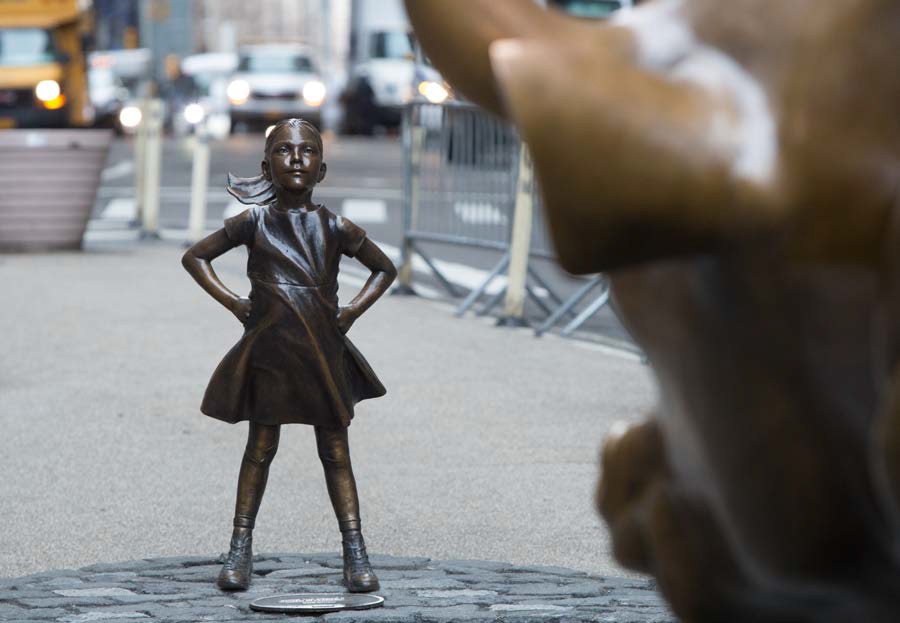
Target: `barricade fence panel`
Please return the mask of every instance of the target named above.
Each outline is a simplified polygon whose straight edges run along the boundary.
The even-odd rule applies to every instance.
[[[412,104],[408,110],[411,130],[424,133],[419,143],[421,151],[417,156],[418,171],[412,172],[417,188],[415,214],[411,221],[409,234],[414,238],[504,250],[508,245],[514,205],[516,170],[514,164],[518,162],[519,139],[514,130],[507,124],[468,104],[445,105]]]
[[[407,107],[407,131],[421,131],[423,135],[419,144],[418,165],[416,173],[417,195],[415,218],[407,226],[413,238],[498,249],[508,248],[514,209],[520,145],[520,137],[513,126],[470,104],[460,103],[437,105],[416,102]],[[551,260],[555,256],[543,212],[539,188],[535,184],[531,253]]]
[[[447,290],[456,297],[461,294],[445,277],[417,243],[432,242],[500,251],[502,256],[479,287],[472,289],[457,311],[459,315],[474,307],[479,298],[490,295],[479,313],[485,313],[499,304],[504,291],[487,287],[498,277],[505,276],[509,263],[522,145],[520,137],[512,125],[471,104],[454,102],[438,105],[415,101],[406,108],[403,127],[406,165],[406,200],[404,250],[421,255]],[[605,281],[599,276],[586,279],[583,285],[565,299],[556,295],[529,265],[526,289],[529,296],[546,314],[546,319],[536,331],[541,334],[559,323],[568,322],[563,333],[570,333],[603,305],[609,296]],[[538,182],[531,185],[532,223],[528,255],[533,258],[555,261],[556,257],[545,216]],[[536,299],[534,287],[550,295],[546,301]],[[586,305],[585,312],[578,314],[576,308]],[[587,300],[589,293],[597,296],[592,303]]]

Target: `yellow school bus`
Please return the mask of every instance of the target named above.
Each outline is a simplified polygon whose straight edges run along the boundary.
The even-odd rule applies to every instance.
[[[0,0],[0,128],[23,127],[65,127],[89,125],[92,120],[92,111],[88,98],[85,62],[82,46],[82,35],[87,15],[85,0]]]

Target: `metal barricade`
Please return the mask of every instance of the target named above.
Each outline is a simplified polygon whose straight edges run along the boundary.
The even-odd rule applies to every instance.
[[[451,296],[459,297],[464,294],[442,272],[438,264],[422,247],[422,243],[438,243],[497,251],[501,256],[481,284],[472,288],[456,310],[457,315],[463,314],[485,299],[477,314],[486,314],[505,301],[501,322],[505,324],[523,324],[524,298],[529,298],[547,317],[536,330],[537,336],[549,330],[569,314],[573,319],[562,332],[570,334],[601,308],[609,294],[601,277],[592,278],[570,298],[564,301],[533,268],[527,258],[556,259],[541,206],[540,194],[533,181],[530,160],[515,129],[509,124],[471,104],[458,102],[437,105],[416,101],[405,109],[403,132],[405,159],[405,222],[399,283],[401,291],[412,292],[412,260],[418,254]],[[579,314],[575,308],[597,284],[601,286],[601,296]],[[517,238],[513,240],[517,210],[529,220],[524,224],[519,218]],[[504,285],[491,287],[494,282],[504,278]]]
[[[419,218],[411,234],[418,239],[503,250],[508,246],[515,178],[511,163],[518,161],[518,138],[509,126],[469,105],[415,105],[410,108],[414,115],[412,121],[425,131],[419,162]]]
[[[422,258],[442,285],[454,296],[462,296],[462,292],[447,279],[420,243],[429,242],[493,250],[505,253],[508,249],[516,178],[510,163],[518,161],[518,138],[513,128],[472,105],[457,102],[441,105],[416,102],[407,107],[404,114],[403,133],[406,161],[406,198],[405,225],[400,274],[400,289],[410,291],[412,279],[411,261],[414,254]],[[504,269],[501,259],[497,274]]]

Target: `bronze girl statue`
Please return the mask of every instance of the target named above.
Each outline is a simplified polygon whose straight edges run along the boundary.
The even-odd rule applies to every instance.
[[[241,465],[230,550],[217,582],[222,590],[246,590],[252,574],[252,532],[272,461],[277,450],[281,425],[291,423],[313,424],[330,498],[342,533],[344,580],[350,592],[370,592],[380,587],[368,559],[361,530],[358,497],[349,454],[347,430],[357,401],[384,395],[386,391],[364,358],[345,335],[355,320],[387,290],[397,273],[392,263],[358,226],[312,202],[312,192],[326,174],[321,135],[312,124],[299,118],[279,121],[267,137],[261,175],[253,178],[229,177],[229,192],[251,208],[225,221],[225,227],[192,246],[183,257],[183,265],[200,285],[244,324],[244,334],[215,370],[200,407],[206,415],[231,423],[249,420],[249,437]],[[212,270],[211,261],[238,245],[246,245],[249,252],[247,273],[253,287],[247,299],[227,289]],[[347,306],[339,307],[337,278],[341,254],[356,258],[373,272],[361,291]]]

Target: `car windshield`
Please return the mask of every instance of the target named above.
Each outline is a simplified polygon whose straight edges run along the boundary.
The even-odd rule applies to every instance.
[[[412,35],[410,33],[393,31],[395,32],[379,32],[373,33],[372,40],[371,57],[378,59],[401,59],[410,58],[414,55]]]
[[[241,56],[238,70],[253,73],[279,73],[302,72],[313,72],[313,65],[311,60],[308,56],[297,54],[289,54],[262,53]]]
[[[0,66],[24,66],[44,64],[57,60],[57,54],[51,37],[48,31],[41,29],[21,28],[23,29],[0,29]]]

